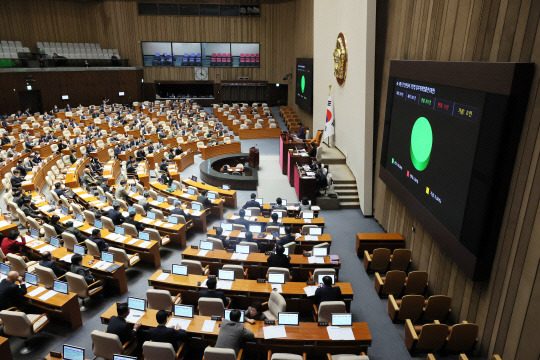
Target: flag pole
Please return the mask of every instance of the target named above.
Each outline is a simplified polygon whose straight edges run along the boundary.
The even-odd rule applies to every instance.
[[[327,140],[327,146],[329,147],[333,147],[332,144],[331,140],[331,136],[329,136]],[[331,96],[331,92],[332,84],[329,84],[329,96],[328,94],[329,98]]]

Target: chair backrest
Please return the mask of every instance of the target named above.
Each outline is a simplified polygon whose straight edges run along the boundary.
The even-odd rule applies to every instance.
[[[83,276],[81,275],[70,272],[68,272],[65,274],[68,284],[68,291],[71,292],[76,293],[79,297],[84,298],[89,297],[88,290],[88,286]]]
[[[433,295],[428,298],[426,306],[424,310],[423,320],[428,322],[436,320],[443,322],[447,317],[451,310],[451,304],[452,298],[448,296],[442,295]]]
[[[88,254],[95,257],[99,257],[101,256],[101,252],[99,249],[99,248],[96,243],[92,241],[87,239],[86,241],[85,239],[85,244],[87,248],[88,252]]]
[[[479,329],[478,324],[466,323],[460,323],[462,324],[457,324],[451,327],[451,330],[447,340],[445,350],[452,352],[469,352],[477,341],[477,337]]]
[[[301,229],[301,232],[304,233],[309,233],[309,229],[312,228],[316,228],[319,226],[315,225],[303,225]],[[286,216],[285,214],[282,216]],[[278,211],[276,210],[275,210],[273,211]]]
[[[337,281],[337,277],[336,270],[332,268],[315,268],[313,272],[313,281],[317,282],[320,276],[323,275],[333,275],[336,281]]]
[[[161,342],[145,341],[142,346],[143,350],[144,360],[176,360],[176,354],[173,347],[170,343]]]
[[[400,307],[398,319],[405,321],[407,319],[411,319],[412,323],[419,319],[422,314],[424,305],[424,297],[421,295],[405,295],[402,299]]]
[[[443,324],[427,324],[422,326],[422,329],[418,337],[418,341],[416,345],[416,349],[424,350],[437,351],[441,349],[445,343],[448,332],[448,326]]]
[[[15,254],[10,253],[6,255],[6,257],[10,264],[11,268],[11,270],[17,271],[22,277],[26,271],[27,267],[23,257],[20,256]]]
[[[275,318],[277,318],[279,312],[285,312],[286,310],[286,301],[284,297],[279,293],[273,290],[270,294],[268,302],[268,307],[269,311],[273,314]]]
[[[223,250],[224,248],[223,243],[220,239],[212,238],[214,237],[209,237],[205,240],[213,243],[213,249],[216,250]]]
[[[247,210],[251,210],[251,216],[260,216],[261,214],[260,208],[256,207],[248,207]]]
[[[285,281],[290,281],[290,271],[288,268],[276,267],[269,267],[268,269],[268,273],[280,273],[285,275]]]
[[[123,227],[125,231],[125,235],[129,235],[135,238],[138,238],[138,232],[136,226],[132,224],[127,223],[123,223],[122,226]]]
[[[244,279],[245,277],[244,268],[240,265],[230,264],[226,264],[221,268],[224,270],[233,270],[235,279]]]
[[[294,254],[295,252],[296,246],[296,242],[294,241],[292,241],[288,243],[283,245],[284,247],[289,249],[289,254]]]
[[[373,251],[371,264],[370,266],[371,270],[375,271],[384,272],[388,267],[389,262],[391,253],[390,249],[384,248],[378,248]]]
[[[52,287],[57,277],[52,269],[37,264],[36,266],[35,264],[35,270],[38,278],[38,282],[41,284],[45,285],[47,287]]]
[[[112,253],[114,258],[114,261],[122,263],[125,268],[129,268],[130,267],[130,263],[129,258],[125,250],[113,247],[109,247],[108,251]]]
[[[146,291],[147,303],[147,307],[151,309],[173,311],[173,300],[169,291],[167,290],[154,289],[150,289]]]
[[[161,244],[162,237],[161,236],[159,232],[155,229],[149,228],[145,228],[144,231],[148,233],[149,233],[149,239],[155,241],[159,242]]]
[[[214,298],[208,298],[202,297],[198,299],[199,315],[204,316],[221,316],[224,312],[225,308],[222,299]]]
[[[204,360],[236,360],[236,354],[234,350],[235,349],[223,348],[217,348],[209,346],[205,348],[204,355]]]
[[[112,231],[114,231],[115,227],[113,220],[106,216],[102,216],[101,219],[103,226],[103,228]]]
[[[244,225],[240,224],[233,224],[233,230],[246,230],[246,227]]]
[[[27,217],[26,220],[27,220],[27,224],[29,227],[30,228],[40,231],[40,227],[41,228],[38,222],[34,219],[30,217]]]
[[[203,267],[200,261],[183,259],[182,261],[181,259],[181,265],[185,265],[187,266],[188,274],[199,275],[204,275],[203,272]]]
[[[103,358],[109,360],[113,359],[113,354],[122,354],[122,345],[119,338],[117,334],[108,333],[96,330],[91,332],[92,346],[92,350],[95,356]]]
[[[238,244],[249,246],[249,249],[250,253],[257,253],[258,251],[258,244],[255,242],[242,241]]]
[[[136,213],[142,216],[146,216],[146,211],[145,211],[143,206],[138,204],[134,204],[133,206],[134,206]]]
[[[423,295],[428,284],[428,273],[425,271],[413,271],[408,274],[404,292],[404,295],[415,294]]]
[[[72,201],[71,206],[72,208],[74,213],[79,214],[83,214],[83,211],[81,207],[77,204],[73,202]],[[100,189],[100,187],[97,188]]]
[[[331,323],[332,313],[345,313],[347,312],[345,303],[342,301],[324,301],[319,304],[318,315],[318,322],[326,322]]]
[[[85,221],[91,225],[93,225],[95,221],[95,214],[92,212],[88,210],[84,210],[83,212],[84,218],[85,216]]]
[[[68,249],[68,250],[73,251],[75,245],[78,243],[76,237],[72,233],[65,231],[61,234],[61,238],[62,237],[64,243],[63,246]]]
[[[411,259],[411,250],[409,249],[395,249],[393,252],[391,260],[389,269],[392,270],[401,270],[406,271],[410,263]]]
[[[404,271],[395,270],[387,272],[383,288],[381,292],[383,295],[387,295],[391,294],[397,297],[402,293],[404,287],[406,275]]]
[[[152,209],[152,210],[156,215],[156,219],[160,220],[164,220],[164,215],[162,211],[158,209]]]
[[[4,334],[6,335],[27,338],[32,335],[32,326],[30,321],[27,316],[24,312],[3,310],[0,313],[0,319],[3,323],[4,327]]]

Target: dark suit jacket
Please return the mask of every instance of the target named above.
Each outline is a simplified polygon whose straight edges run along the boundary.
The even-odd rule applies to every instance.
[[[13,187],[20,187],[22,183],[24,180],[23,178],[15,177],[17,176],[12,176],[10,181],[11,181],[12,188]]]
[[[70,269],[70,271],[76,274],[83,276],[87,284],[89,285],[96,281],[94,277],[93,277],[88,269],[80,265],[72,265]]]
[[[222,321],[221,326],[215,346],[217,348],[225,348],[234,349],[236,353],[238,353],[242,340],[249,340],[254,339],[254,334],[249,330],[245,329],[243,324],[234,322],[226,319]]]
[[[342,300],[342,295],[339,286],[332,287],[322,286],[316,290],[315,295],[316,298],[319,303],[323,301],[338,301]]]
[[[284,245],[288,243],[292,242],[296,240],[294,236],[292,235],[286,235],[282,237],[276,242],[276,245],[280,245],[278,244]]]
[[[239,218],[235,220],[234,219],[234,224],[240,224],[245,226],[247,230],[248,229],[249,229],[250,222],[247,219],[243,218]]]
[[[0,311],[12,307],[17,306],[20,300],[18,295],[22,295],[26,294],[27,290],[25,285],[17,285],[7,280],[8,279],[3,279],[0,283]]]
[[[90,240],[94,242],[98,247],[100,251],[107,251],[109,247],[109,245],[101,238],[95,238],[92,236],[90,236],[89,239]]]
[[[156,327],[148,330],[148,336],[151,341],[158,342],[164,342],[172,344],[176,352],[179,347],[179,343],[187,340],[188,336],[186,331],[182,329],[176,330],[173,328],[168,328],[164,325],[159,325]]]
[[[201,203],[203,204],[203,208],[206,209],[209,205],[210,207],[211,203],[209,199],[205,196],[201,195],[198,195],[196,201]]]
[[[185,220],[188,221],[191,217],[191,215],[187,213],[182,209],[175,208],[170,211],[170,214],[175,215],[180,215],[184,216]]]
[[[65,274],[66,272],[67,271],[59,267],[56,263],[57,262],[46,260],[41,260],[39,263],[39,265],[52,269],[54,273],[57,277],[59,277]]]
[[[84,241],[85,239],[80,230],[79,230],[73,226],[68,228],[64,231],[66,231],[74,235],[75,236],[77,241],[80,242]]]
[[[290,259],[287,255],[281,254],[283,255],[273,254],[268,257],[267,262],[268,263],[270,267],[278,267],[289,268],[290,264]]]
[[[128,217],[125,221],[125,223],[133,225],[136,227],[137,231],[143,231],[144,229],[144,225],[139,222],[133,219],[129,218]]]
[[[242,208],[245,209],[249,207],[254,207],[258,208],[262,210],[262,208],[258,202],[254,200],[250,200],[246,202]]]
[[[106,332],[118,335],[122,344],[126,343],[127,341],[132,340],[136,336],[136,332],[133,328],[133,324],[128,324],[125,319],[121,318],[117,316],[112,316],[109,321],[108,327]]]
[[[224,306],[227,306],[228,302],[227,298],[225,296],[223,291],[216,290],[202,289],[201,289],[199,293],[199,299],[204,297],[211,298],[215,298],[222,299]]]
[[[59,235],[64,231],[63,229],[58,223],[54,224],[50,222],[49,221],[48,225],[52,226],[55,230],[58,235]]]
[[[112,220],[114,225],[121,225],[125,220],[124,216],[118,211],[114,210],[115,209],[110,209],[108,212],[107,217],[108,217]]]

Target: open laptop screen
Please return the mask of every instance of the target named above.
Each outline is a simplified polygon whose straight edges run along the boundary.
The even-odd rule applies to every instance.
[[[144,299],[137,298],[133,297],[128,297],[128,308],[135,310],[144,311],[145,311],[146,300]]]
[[[270,272],[272,273],[268,273],[268,283],[275,284],[285,284],[285,274],[281,273],[276,273]]]
[[[331,318],[331,325],[334,326],[352,326],[352,314],[348,313],[332,313]]]
[[[193,316],[194,310],[193,312],[194,307],[191,305],[175,304],[174,309],[174,316],[181,317],[193,318]]]
[[[63,359],[66,360],[84,360],[85,350],[84,348],[77,347],[65,344],[63,346]]]
[[[279,312],[278,315],[278,325],[297,326],[299,325],[299,313],[295,312]]]

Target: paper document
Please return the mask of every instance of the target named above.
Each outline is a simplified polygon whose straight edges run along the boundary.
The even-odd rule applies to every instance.
[[[197,255],[200,256],[206,256],[208,252],[208,250],[200,250]]]
[[[109,233],[109,234],[105,236],[105,238],[110,240],[114,241],[120,237],[121,235],[114,233]]]
[[[139,221],[140,222],[146,224],[150,224],[153,220],[149,218],[144,218]]]
[[[223,231],[222,235],[224,236],[228,236],[233,232],[231,231]]]
[[[304,240],[307,241],[318,241],[318,236],[308,235],[306,235]]]
[[[88,193],[82,193],[84,194],[80,194],[79,196],[84,199],[87,198],[92,197],[92,195]]]
[[[166,326],[169,327],[174,327],[178,325],[184,330],[187,330],[191,322],[191,320],[174,317],[170,317],[172,318],[167,322]]]
[[[240,232],[238,236],[238,238],[245,238],[246,236],[246,232]]]
[[[172,228],[174,225],[175,224],[167,223],[163,225],[163,227],[168,228]]]
[[[46,290],[46,288],[40,286],[28,293],[26,294],[32,297],[34,297]]]
[[[142,199],[143,199],[145,198],[141,195],[136,195],[138,196],[134,196],[134,199],[138,200],[138,201]]]
[[[39,252],[43,254],[44,252],[49,251],[49,252],[53,251],[57,249],[55,246],[50,245],[46,245],[38,249]]]
[[[147,248],[152,244],[151,241],[144,241],[138,245],[138,247],[143,248]]]
[[[74,254],[68,254],[66,255],[60,259],[60,261],[67,262],[67,263],[71,263],[71,259]]]
[[[25,245],[28,246],[28,247],[33,248],[42,244],[43,244],[43,242],[38,240],[34,240],[30,242]]]
[[[152,225],[158,226],[162,226],[160,225],[164,224],[164,222],[160,220],[156,220],[156,222]]]
[[[202,327],[201,331],[204,332],[213,332],[216,322],[215,320],[205,320]]]
[[[44,294],[39,297],[40,300],[45,301],[49,299],[55,295],[59,293],[53,290],[49,290]]]
[[[153,200],[155,201],[151,201],[150,204],[156,206],[160,205],[161,203],[159,201]]]
[[[168,273],[162,273],[155,279],[158,281],[163,281],[167,279],[170,274]]]
[[[237,253],[233,253],[231,257],[231,259],[240,260],[247,260],[248,254]]]
[[[138,242],[140,240],[136,238],[135,239],[131,239],[127,244],[132,245]]]
[[[287,336],[285,328],[286,327],[282,325],[278,325],[276,326],[265,326],[263,327],[264,337],[265,339],[282,338],[286,338]]]
[[[0,222],[0,228],[5,226],[10,225],[10,222],[3,220],[1,221]]]
[[[203,213],[204,212],[200,211],[195,210],[191,212],[192,216],[198,217],[202,215]]]
[[[311,219],[303,219],[304,221],[304,223],[308,224],[312,223]]]
[[[257,216],[251,216],[250,218],[249,216],[249,221],[257,221]]]
[[[316,291],[318,287],[316,286],[306,286],[308,287],[304,287],[303,289],[308,297],[314,296]]]
[[[239,218],[239,216],[237,215],[233,215],[229,218],[232,220],[240,219]]]
[[[272,290],[274,291],[274,290],[278,292],[279,293],[283,292],[282,291],[282,284],[269,284]]]
[[[127,322],[135,323],[139,322],[140,318],[146,313],[143,311],[130,309],[130,312],[126,319]]]
[[[266,235],[265,238],[267,240],[272,240],[273,238],[274,237],[270,234],[268,235]]]
[[[324,259],[323,257],[319,257],[311,256],[312,257],[308,257],[308,263],[311,264],[324,264]]]
[[[233,282],[234,281],[221,280],[217,280],[217,282],[216,287],[219,289],[231,290]]]
[[[353,328],[347,327],[328,326],[327,329],[328,335],[331,340],[355,340],[354,335],[352,331],[352,329]]]

